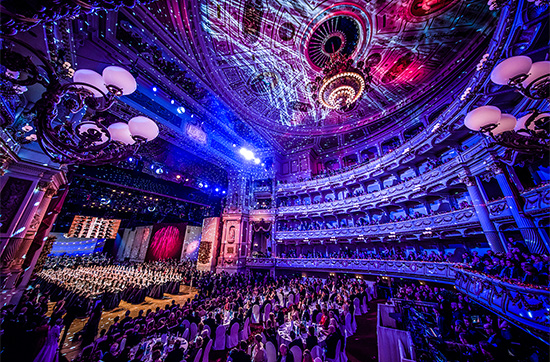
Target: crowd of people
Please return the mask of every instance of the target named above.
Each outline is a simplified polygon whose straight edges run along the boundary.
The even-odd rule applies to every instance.
[[[531,346],[527,345],[522,348],[519,344],[525,335],[518,330],[512,328],[507,321],[473,304],[467,296],[452,291],[414,282],[405,283],[398,287],[395,301],[402,306],[404,301],[423,302],[419,304],[408,304],[419,311],[424,311],[419,317],[425,319],[419,327],[408,321],[408,328],[414,334],[413,339],[420,345],[417,338],[419,334],[429,341],[428,346],[424,352],[430,351],[435,360],[434,354],[444,355],[447,360],[470,362],[501,361],[517,361],[527,357],[531,360],[538,360],[543,353],[531,350]],[[434,326],[437,332],[437,336],[432,336],[428,330],[430,325]],[[409,310],[404,310],[405,313],[412,314]],[[410,314],[407,318],[414,319]]]
[[[123,318],[116,318],[110,328],[98,331],[104,304],[100,297],[87,313],[89,317],[85,327],[73,337],[80,340],[82,351],[76,360],[81,362],[94,361],[112,362],[141,361],[195,361],[198,354],[203,353],[223,339],[224,350],[229,352],[229,361],[266,362],[269,343],[283,361],[292,362],[295,355],[291,348],[298,345],[305,358],[296,362],[312,362],[315,357],[334,358],[342,351],[346,336],[353,334],[357,326],[353,327],[355,307],[363,309],[374,291],[363,280],[333,277],[327,279],[274,277],[246,273],[233,275],[199,272],[190,264],[178,265],[180,276],[197,288],[197,294],[183,304],[169,303],[163,308],[140,310],[137,316],[131,318],[129,310]],[[63,343],[75,315],[65,299],[57,300],[49,319],[46,315],[50,292],[39,283],[25,294],[18,306],[6,306],[2,310],[4,341],[2,353],[6,360],[33,361],[35,357],[48,353],[48,357],[40,360],[50,362],[57,351],[57,341],[64,328]],[[122,279],[116,270],[129,270],[113,266],[104,276],[98,266],[86,270],[93,279],[110,279],[110,273]],[[225,347],[225,339],[232,335],[234,330],[239,330],[237,343]],[[167,335],[166,340],[174,342],[164,344],[153,337]],[[29,343],[34,346],[21,355],[24,343]],[[80,270],[82,266],[70,270]],[[183,349],[183,343],[189,344]]]
[[[161,300],[165,293],[178,294],[182,279],[177,266],[163,264],[161,269],[156,263],[140,263],[132,265],[95,265],[45,269],[37,274],[35,283],[40,284],[43,292],[49,295],[53,301],[64,299],[67,305],[79,304],[90,307],[98,297],[102,299],[105,309],[113,309],[117,307],[122,299],[133,304],[139,304],[143,302],[146,296]]]

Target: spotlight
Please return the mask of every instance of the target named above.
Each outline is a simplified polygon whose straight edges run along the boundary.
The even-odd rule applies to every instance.
[[[157,168],[155,172],[155,173],[160,175],[161,174],[164,172],[162,168]]]
[[[256,158],[254,158],[254,162],[256,165],[260,164],[260,159]]]
[[[249,161],[254,159],[255,158],[254,153],[246,148],[242,147],[239,151],[239,152],[245,159]]]
[[[157,90],[158,90],[156,86],[153,86],[152,90],[154,91],[152,92],[157,92]]]
[[[175,104],[175,100],[173,99],[171,99],[170,102],[172,105]]]
[[[226,191],[222,191],[222,194],[226,194]]]
[[[178,106],[176,110],[178,114],[182,114],[185,113],[185,108],[182,106]]]
[[[133,162],[134,158],[133,160],[133,157],[129,157],[128,160],[128,162]]]
[[[202,182],[198,184],[199,188],[203,188],[203,186]]]
[[[176,179],[179,179],[177,180],[181,179],[181,175],[176,175]]]
[[[203,185],[205,186],[203,187],[208,188],[208,185],[206,184]]]
[[[219,192],[219,188],[216,188],[215,191],[218,192]]]

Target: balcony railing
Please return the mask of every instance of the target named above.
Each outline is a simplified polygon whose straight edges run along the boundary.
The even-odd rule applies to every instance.
[[[411,220],[366,226],[317,230],[295,231],[278,231],[275,235],[275,239],[280,240],[315,239],[338,238],[352,238],[374,236],[383,236],[400,233],[409,232],[429,232],[436,229],[455,228],[467,226],[478,222],[477,216],[473,207],[441,214],[433,215]]]
[[[457,290],[468,295],[473,300],[487,308],[505,317],[512,318],[513,322],[522,326],[540,331],[547,334],[550,329],[550,291],[546,288],[538,288],[527,286],[514,284],[501,280],[467,270],[455,268],[456,276],[455,286]]]
[[[457,290],[468,295],[474,301],[507,319],[519,326],[547,334],[550,329],[550,290],[546,287],[539,287],[515,284],[465,269],[456,264],[439,262],[381,260],[376,259],[304,258],[246,258],[246,266],[250,268],[271,268],[287,270],[369,274],[379,276],[400,277],[419,280],[433,281],[454,284]]]
[[[447,180],[456,177],[456,171],[461,166],[459,160],[455,158],[446,163],[435,168],[426,173],[396,185],[377,191],[340,200],[329,201],[316,204],[289,206],[279,206],[278,211],[279,215],[290,214],[313,212],[322,212],[330,209],[333,210],[366,207],[378,207],[384,204],[388,204],[397,199],[401,201],[407,199],[412,195],[419,196],[423,196],[429,188],[428,183],[434,187],[439,184],[445,185]]]
[[[403,163],[412,160],[415,156],[407,152],[407,149],[417,149],[410,144],[406,147],[401,146],[399,149],[371,162],[358,166],[350,170],[334,175],[319,178],[305,181],[286,184],[280,184],[276,186],[277,193],[284,193],[288,192],[293,193],[303,190],[329,186],[332,184],[347,182],[356,178],[367,179],[383,173],[386,170],[391,168],[399,163]],[[483,141],[460,153],[455,159],[461,161],[470,158],[488,145]],[[419,143],[425,142],[427,138],[418,138]],[[430,132],[429,136],[434,136]],[[413,140],[417,138],[417,134]]]
[[[415,261],[401,261],[370,259],[350,259],[328,258],[324,259],[292,258],[247,258],[246,265],[251,268],[265,268],[292,269],[303,270],[353,273],[357,272],[382,276],[407,277],[424,280],[453,283],[455,278],[454,270],[451,263]]]

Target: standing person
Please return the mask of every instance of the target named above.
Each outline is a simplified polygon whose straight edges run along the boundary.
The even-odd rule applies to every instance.
[[[58,341],[62,327],[62,320],[58,319],[54,325],[49,328],[48,334],[44,345],[34,360],[34,362],[58,362],[59,355],[58,348]]]
[[[98,303],[95,307],[86,324],[83,331],[82,336],[82,340],[81,347],[83,348],[87,346],[93,342],[98,332],[100,322],[102,313],[102,304]]]
[[[65,340],[71,325],[76,318],[78,313],[78,307],[74,305],[71,305],[67,307],[66,313],[63,319],[63,325],[64,327],[63,334],[60,341],[60,347],[61,349]]]

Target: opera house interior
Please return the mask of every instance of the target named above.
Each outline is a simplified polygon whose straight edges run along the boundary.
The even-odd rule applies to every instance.
[[[354,0],[2,0],[0,7],[0,356],[1,362],[480,362],[537,362],[550,360],[550,4],[548,0]]]

